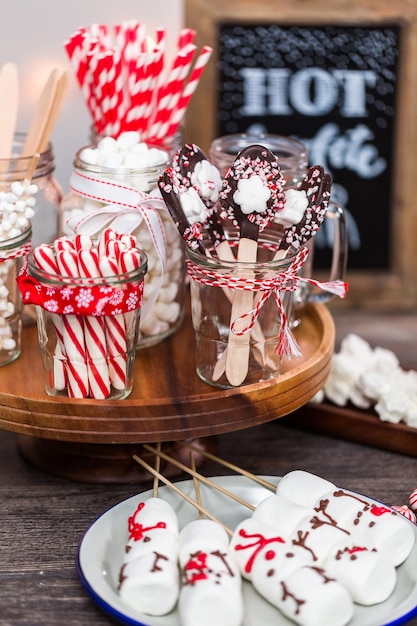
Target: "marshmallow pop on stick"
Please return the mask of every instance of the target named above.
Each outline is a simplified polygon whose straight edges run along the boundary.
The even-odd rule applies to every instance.
[[[179,593],[179,572],[177,563],[178,555],[178,521],[175,511],[168,502],[158,497],[152,497],[139,503],[134,513],[128,518],[128,528],[129,534],[122,565],[119,576],[119,594],[125,603],[131,606],[137,611],[152,615],[164,615],[172,611],[177,602]]]
[[[283,192],[284,178],[280,170],[276,156],[263,146],[253,145],[241,151],[237,156],[233,164],[226,172],[220,197],[223,214],[231,219],[240,229],[237,261],[244,263],[256,263],[259,234],[274,218],[277,212],[282,209],[284,196]],[[237,334],[232,327],[233,323],[253,309],[253,292],[249,290],[240,290],[235,294],[231,314],[231,321],[226,362],[226,375],[231,385],[238,386],[245,380],[248,369],[250,346],[250,333]]]

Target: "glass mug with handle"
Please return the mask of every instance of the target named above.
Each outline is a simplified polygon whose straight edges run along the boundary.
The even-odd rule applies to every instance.
[[[278,157],[282,174],[286,182],[286,189],[297,188],[303,179],[308,169],[308,154],[307,147],[300,141],[291,137],[273,134],[259,134],[243,133],[226,135],[216,138],[212,143],[209,150],[210,161],[218,168],[222,176],[232,164],[238,152],[247,147],[254,144],[264,145]],[[330,201],[323,227],[328,233],[332,250],[329,281],[345,280],[347,261],[347,247],[348,243],[346,214],[342,206],[336,202]],[[294,300],[292,324],[297,325],[297,310],[309,302],[326,302],[333,298],[333,294],[314,288],[311,284],[304,283],[297,290]],[[308,242],[307,246],[310,250],[308,258],[302,270],[303,277],[312,279],[314,268],[314,238]]]

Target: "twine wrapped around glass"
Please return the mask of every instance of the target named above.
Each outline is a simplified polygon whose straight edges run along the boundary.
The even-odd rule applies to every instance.
[[[223,389],[250,385],[278,377],[281,373],[284,359],[300,357],[301,351],[289,325],[292,311],[294,295],[300,284],[311,284],[327,292],[343,297],[347,286],[342,282],[323,283],[299,276],[310,251],[305,246],[296,254],[283,258],[278,252],[279,238],[274,230],[264,230],[258,239],[258,260],[253,263],[221,259],[215,254],[204,254],[189,247],[186,248],[188,273],[190,277],[192,321],[195,333],[196,349],[196,372],[202,380],[216,387]],[[237,294],[247,294],[243,313],[234,320],[232,314],[233,302]],[[227,241],[232,249],[237,247],[239,240],[239,232],[228,230]],[[207,239],[204,243],[210,253],[211,247]]]

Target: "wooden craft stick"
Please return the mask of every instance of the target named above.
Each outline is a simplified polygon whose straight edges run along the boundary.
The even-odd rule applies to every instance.
[[[222,526],[227,533],[231,536],[233,535],[233,531],[226,526],[219,520],[208,511],[201,506],[190,497],[179,489],[175,484],[170,481],[162,474],[156,470],[146,462],[142,459],[136,455],[133,455],[133,459],[153,475],[170,488],[181,497],[194,507],[201,512],[208,518]]]
[[[192,476],[196,476],[199,481],[213,488],[242,505],[253,511],[257,508],[238,496],[207,478],[201,474],[192,470],[191,468],[162,452],[158,452],[156,448],[148,444],[143,444],[143,447],[147,450],[160,455],[162,459],[163,459],[174,465]]]
[[[62,107],[69,83],[69,72],[64,71],[58,80],[54,94],[53,101],[44,130],[41,137],[37,151],[41,152],[41,153],[45,151],[47,147],[54,128]]]
[[[59,78],[59,70],[56,68],[51,71],[42,91],[35,110],[26,138],[21,155],[23,157],[29,157],[37,151],[40,145],[42,136],[52,109]]]
[[[19,91],[17,67],[14,63],[5,63],[0,71],[0,159],[10,159],[12,154],[13,144],[17,118],[18,113]],[[2,169],[6,172],[8,168],[2,164]]]
[[[29,165],[25,178],[27,180],[30,182],[36,169],[40,157],[40,153],[34,153],[30,161]]]
[[[250,479],[275,493],[276,489],[276,485],[273,484],[252,473],[247,471],[242,468],[222,459],[214,454],[210,453],[205,450],[185,441],[180,441],[179,444],[192,450],[211,460],[217,462],[225,467]]]

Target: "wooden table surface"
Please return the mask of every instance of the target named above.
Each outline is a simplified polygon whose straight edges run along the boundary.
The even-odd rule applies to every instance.
[[[106,626],[117,623],[99,609],[83,588],[77,576],[75,562],[78,545],[86,529],[105,510],[124,499],[151,486],[151,481],[138,485],[112,485],[76,483],[41,472],[19,457],[15,434],[0,431],[0,626],[60,626]],[[292,469],[301,468],[318,474],[342,486],[368,495],[391,505],[402,505],[417,486],[417,458],[382,450],[335,438],[305,432],[292,427],[290,416],[246,430],[218,436],[216,442],[218,455],[253,472],[280,476]],[[417,319],[402,316],[402,324],[393,327],[391,318],[381,318],[377,321],[352,318],[350,325],[344,313],[340,318],[339,337],[352,329],[373,335],[370,339],[382,345],[385,340],[395,344],[409,367],[415,367],[416,352],[412,353],[417,339]],[[207,476],[231,472],[208,460],[200,469]],[[380,325],[396,331],[390,335],[386,332],[376,337],[375,328]],[[408,623],[417,625],[417,618]]]

